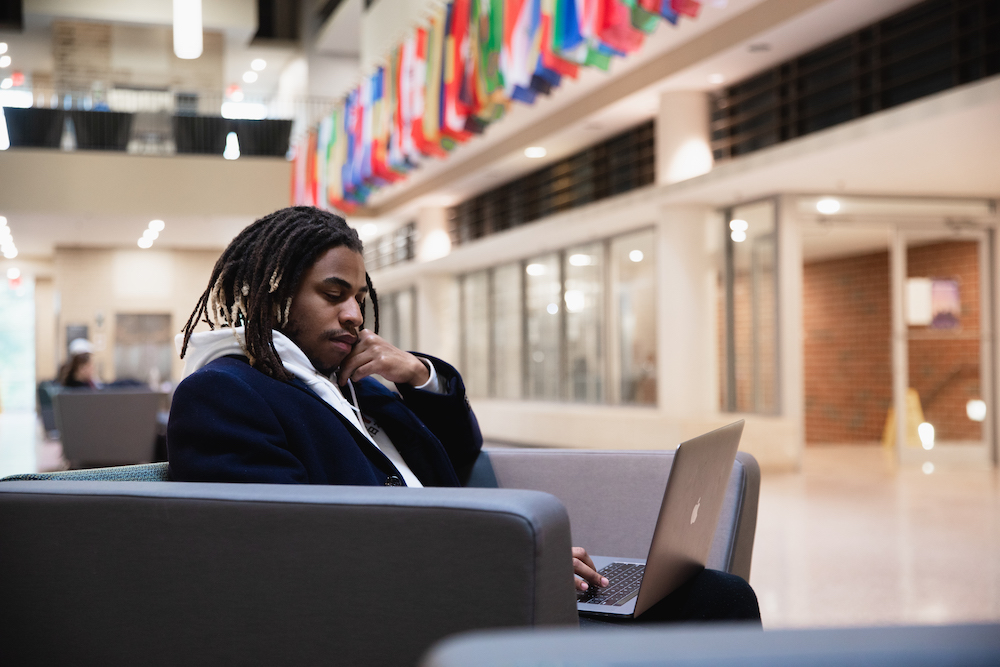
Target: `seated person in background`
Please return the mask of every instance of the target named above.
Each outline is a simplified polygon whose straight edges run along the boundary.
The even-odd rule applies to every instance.
[[[359,235],[340,217],[312,207],[282,209],[251,224],[233,240],[216,264],[209,282],[178,340],[185,377],[175,390],[168,423],[167,440],[170,479],[181,481],[248,482],[410,486],[459,486],[467,479],[483,443],[459,373],[441,360],[400,350],[378,336],[378,299],[365,269]],[[680,617],[740,619],[747,615],[721,600],[749,593],[756,615],[756,599],[738,576],[721,594],[716,573],[705,576],[693,595],[716,601],[725,614],[678,608],[670,613]],[[609,583],[595,571],[585,549],[572,549],[578,589]],[[372,298],[375,332],[362,328],[365,298]],[[397,394],[371,377],[375,373],[396,384]],[[211,330],[194,333],[201,320]]]
[[[94,378],[94,366],[92,356],[93,347],[89,341],[83,338],[77,338],[72,341],[69,346],[70,357],[61,368],[58,375],[58,381],[60,385],[70,388],[98,388]]]

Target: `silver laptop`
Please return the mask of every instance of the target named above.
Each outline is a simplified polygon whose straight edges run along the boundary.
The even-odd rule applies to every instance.
[[[595,566],[609,581],[608,587],[591,586],[589,590],[578,594],[578,609],[581,614],[619,617],[637,617],[676,589],[704,568],[709,552],[745,422],[741,420],[683,443],[678,447],[671,467],[648,555],[645,560],[592,556]]]

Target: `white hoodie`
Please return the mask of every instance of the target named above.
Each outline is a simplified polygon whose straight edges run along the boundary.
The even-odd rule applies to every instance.
[[[406,463],[385,432],[369,417],[365,417],[360,411],[352,383],[347,381],[355,404],[347,400],[333,381],[317,371],[301,349],[282,333],[272,330],[273,343],[285,369],[301,380],[323,400],[336,410],[388,458],[400,472],[406,485],[410,487],[422,487],[421,483]],[[216,359],[230,355],[246,355],[242,345],[244,341],[244,327],[234,327],[196,333],[191,336],[186,353],[183,377],[187,376]],[[441,393],[434,365],[421,358],[430,371],[430,379],[420,389]],[[183,333],[175,337],[175,345],[179,353],[183,343]]]

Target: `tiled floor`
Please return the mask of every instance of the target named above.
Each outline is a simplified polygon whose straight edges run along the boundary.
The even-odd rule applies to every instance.
[[[971,621],[1000,621],[1000,472],[993,469],[941,466],[929,475],[916,468],[897,468],[878,447],[807,448],[801,473],[763,476],[751,580],[760,600],[765,628],[789,627],[943,623]],[[32,413],[0,413],[0,476],[61,467],[60,444],[45,441]]]
[[[1000,620],[1000,474],[994,469],[940,466],[928,475],[919,468],[897,468],[878,447],[807,448],[802,473],[763,476],[751,580],[760,600],[765,628],[787,627],[941,623]]]

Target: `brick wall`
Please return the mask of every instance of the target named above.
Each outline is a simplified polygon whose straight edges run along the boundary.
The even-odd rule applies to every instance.
[[[908,276],[948,279],[958,281],[961,307],[958,326],[953,329],[932,329],[921,326],[909,326],[909,367],[910,385],[919,393],[926,421],[934,425],[937,441],[981,439],[981,424],[968,419],[965,406],[969,400],[980,398],[980,293],[978,251],[976,241],[954,241],[909,247],[907,262]]]
[[[803,304],[805,345],[806,443],[879,443],[887,414],[892,401],[891,337],[891,302],[888,252],[870,254],[808,263],[804,265]],[[908,249],[908,276],[958,280],[962,310],[958,329],[934,330],[924,327],[909,327],[909,383],[920,395],[925,419],[935,426],[937,440],[978,440],[982,427],[966,417],[966,401],[979,397],[979,274],[976,242],[937,242]]]
[[[806,443],[872,443],[880,440],[887,411],[892,402],[891,333],[891,303],[888,251],[870,254],[808,263],[804,265],[803,300],[806,412]]]

